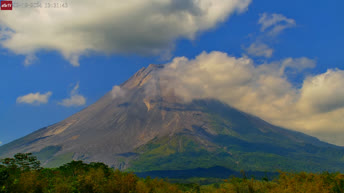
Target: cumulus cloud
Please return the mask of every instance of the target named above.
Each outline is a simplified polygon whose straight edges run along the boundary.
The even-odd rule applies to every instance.
[[[117,0],[105,0],[100,3],[96,3],[90,0],[74,0],[68,3],[68,8],[50,9],[39,8],[35,9],[30,9],[18,8],[10,12],[2,13],[0,20],[0,44],[18,54],[33,56],[38,50],[55,50],[60,52],[69,62],[75,66],[79,66],[79,57],[90,52],[105,53],[105,54],[120,53],[159,54],[169,52],[173,45],[173,41],[179,38],[193,39],[197,33],[212,28],[221,22],[226,20],[231,14],[245,11],[252,0],[249,0],[129,0],[125,1]],[[26,0],[19,0],[15,3],[21,3],[26,2]],[[30,63],[30,57],[26,63]]]
[[[334,70],[329,70],[325,73],[314,77],[308,77],[305,81],[301,90],[302,95],[300,100],[304,108],[311,112],[326,113],[338,110],[344,108],[344,71],[336,69]]]
[[[336,132],[344,130],[344,71],[337,69],[329,70],[325,73],[307,77],[304,81],[301,88],[294,86],[288,79],[285,73],[281,73],[287,68],[295,68],[298,70],[315,66],[315,61],[307,58],[288,58],[281,61],[258,65],[253,62],[253,60],[247,57],[237,58],[228,56],[226,53],[218,52],[214,52],[208,53],[204,52],[194,59],[190,60],[184,57],[175,58],[171,63],[165,65],[165,68],[159,72],[158,76],[163,77],[166,83],[162,88],[173,89],[178,97],[182,98],[185,102],[189,102],[195,99],[214,98],[222,101],[236,108],[262,118],[267,121],[273,124],[305,132]]]
[[[277,35],[287,28],[295,27],[296,25],[296,23],[294,19],[288,18],[281,14],[273,14],[263,13],[260,18],[258,22],[261,26],[261,31],[263,32],[268,31],[268,34],[271,35]]]
[[[125,92],[126,93],[124,89],[123,89],[119,86],[116,85],[115,87],[114,85],[111,91],[111,94],[114,100],[116,98],[125,96]]]
[[[270,58],[272,55],[274,51],[274,50],[267,45],[263,43],[262,43],[257,42],[253,43],[246,49],[247,53],[253,56],[263,57]]]
[[[48,101],[50,97],[52,94],[52,92],[47,92],[44,94],[42,94],[39,92],[35,93],[31,93],[23,96],[18,97],[16,101],[18,104],[21,103],[29,104],[33,104],[37,105],[44,104],[48,103]]]
[[[83,96],[79,94],[79,83],[77,83],[72,90],[70,94],[70,97],[63,100],[59,104],[64,106],[67,107],[72,107],[81,106],[86,104],[86,98]]]

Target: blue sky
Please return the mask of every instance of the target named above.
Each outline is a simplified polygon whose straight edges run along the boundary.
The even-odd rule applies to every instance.
[[[296,74],[290,73],[287,78],[296,87],[301,87],[306,77],[325,73],[329,69],[337,69],[344,70],[344,60],[342,56],[342,47],[344,43],[344,13],[340,8],[344,7],[344,2],[340,0],[322,1],[304,1],[290,0],[286,1],[264,0],[253,0],[246,9],[237,12],[231,11],[224,21],[216,21],[211,25],[204,27],[197,27],[191,35],[186,32],[170,37],[166,41],[158,42],[156,47],[147,46],[148,49],[166,49],[170,57],[166,57],[165,53],[147,51],[143,48],[129,47],[114,47],[111,53],[104,51],[108,46],[92,49],[86,47],[68,52],[69,47],[47,46],[35,48],[43,43],[33,45],[29,43],[23,44],[16,42],[5,42],[7,37],[6,30],[19,31],[25,35],[27,29],[16,26],[15,22],[21,23],[12,17],[23,16],[22,9],[10,11],[0,11],[1,42],[0,57],[0,140],[3,144],[28,134],[38,129],[58,122],[77,112],[98,100],[101,96],[110,91],[114,85],[119,85],[141,68],[152,64],[163,64],[171,62],[174,57],[184,56],[192,60],[204,51],[209,52],[218,51],[237,58],[246,56],[253,60],[256,65],[265,64],[283,60],[287,58],[299,58],[303,57],[316,62],[316,66]],[[275,23],[267,30],[262,30],[262,24],[257,23],[264,13],[270,16],[274,14],[296,22],[275,35],[268,35],[279,23]],[[254,43],[264,45],[273,50],[271,56],[256,56],[248,51],[249,46]],[[344,135],[344,131],[339,128],[334,128],[332,133],[327,134],[325,130],[304,130],[310,133],[314,133],[321,137],[335,143],[333,136],[339,134]],[[38,93],[45,94],[51,91],[51,96],[45,100],[26,102],[19,102],[18,97]],[[63,105],[63,99],[72,99],[72,96],[82,96],[85,102],[68,105]],[[31,59],[27,56],[32,56],[34,60],[25,64],[25,59]],[[74,63],[73,56],[77,53],[78,64]],[[117,28],[109,29],[112,33],[116,33]],[[288,25],[285,20],[281,20],[283,25]],[[45,9],[47,13],[55,11]],[[66,41],[66,45],[74,43]],[[29,31],[26,37],[31,37]],[[59,39],[59,34],[55,35]],[[162,45],[167,42],[167,46]],[[48,29],[46,33],[50,33]]]

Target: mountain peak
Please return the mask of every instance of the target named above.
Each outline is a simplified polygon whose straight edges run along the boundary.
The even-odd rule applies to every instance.
[[[155,73],[159,70],[163,68],[163,65],[159,65],[151,64],[146,68],[144,67],[142,68],[137,72],[127,81],[122,84],[121,87],[128,89],[132,89],[137,87],[141,87],[156,75]]]
[[[311,171],[334,170],[344,171],[344,165],[342,161],[344,154],[343,148],[338,147],[324,143],[310,136],[274,126],[258,118],[237,110],[216,100],[196,100],[186,103],[176,96],[173,89],[173,85],[168,86],[169,81],[159,76],[159,71],[165,66],[159,65],[151,65],[140,70],[127,81],[120,86],[124,93],[113,98],[111,92],[92,105],[61,122],[39,130],[27,136],[0,147],[0,155],[5,157],[10,156],[18,152],[34,152],[41,160],[45,166],[57,166],[72,160],[83,160],[87,162],[103,162],[113,167],[121,169],[130,168],[135,171],[189,169],[200,167],[207,167],[220,166],[238,170],[242,169],[247,170],[272,171],[287,169]]]

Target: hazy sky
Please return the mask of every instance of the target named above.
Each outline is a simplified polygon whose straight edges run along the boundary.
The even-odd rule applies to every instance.
[[[275,124],[311,134],[333,143],[344,145],[344,59],[342,55],[344,42],[344,14],[341,9],[344,5],[342,0],[319,1],[297,0],[280,1],[272,0],[136,0],[121,1],[107,0],[99,2],[87,0],[66,0],[56,8],[47,8],[45,2],[55,3],[55,0],[42,1],[42,8],[14,7],[13,11],[0,11],[0,145],[21,137],[43,127],[56,123],[90,105],[112,89],[114,85],[119,85],[141,68],[152,64],[166,64],[167,68],[161,73],[173,80],[179,95],[188,100],[207,97],[216,98],[244,111],[251,113]],[[29,1],[17,0],[18,4]]]

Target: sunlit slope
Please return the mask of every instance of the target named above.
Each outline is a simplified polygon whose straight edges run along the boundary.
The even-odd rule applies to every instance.
[[[34,152],[42,161],[45,166],[54,167],[73,160],[83,160],[87,162],[103,162],[113,167],[137,171],[191,169],[200,167],[205,168],[220,166],[235,170],[272,171],[280,170],[311,171],[320,171],[324,170],[337,171],[344,171],[344,149],[339,147],[322,142],[311,136],[274,126],[256,117],[237,110],[219,101],[210,99],[193,101],[185,103],[174,94],[173,90],[162,87],[161,81],[165,81],[157,72],[163,67],[151,65],[147,68],[143,68],[127,81],[87,108],[61,122],[39,130],[27,136],[0,147],[0,156],[5,157],[10,156],[18,152]]]

